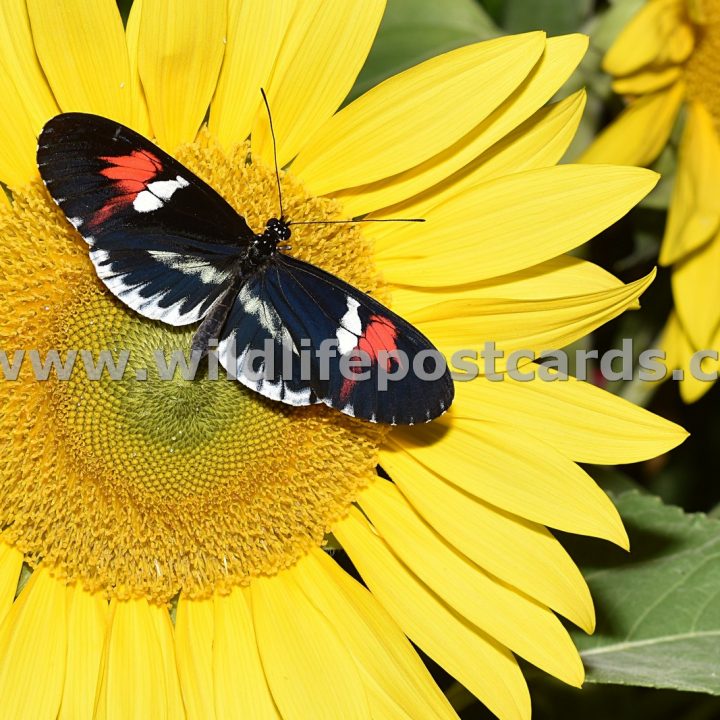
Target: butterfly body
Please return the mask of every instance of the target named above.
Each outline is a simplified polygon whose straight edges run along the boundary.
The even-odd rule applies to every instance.
[[[214,343],[221,362],[238,381],[267,397],[297,406],[321,402],[364,420],[400,424],[428,421],[444,412],[453,400],[453,385],[447,368],[431,380],[403,371],[427,365],[425,355],[435,350],[427,337],[373,298],[328,272],[288,254],[292,224],[283,217],[269,219],[263,231],[255,234],[241,215],[211,187],[168,154],[131,129],[109,119],[82,113],[64,113],[48,121],[39,138],[37,159],[39,169],[49,193],[88,244],[90,258],[101,281],[122,302],[145,317],[177,326],[199,323],[190,349],[204,355]],[[366,358],[369,366],[366,376],[344,366],[353,358]],[[329,345],[336,351],[325,363]],[[306,364],[303,351],[308,351],[311,360]],[[266,354],[252,365],[262,350]]]
[[[248,277],[263,270],[280,250],[286,251],[291,247],[285,243],[291,236],[290,228],[284,220],[272,217],[267,223],[264,231],[254,236],[245,253],[231,270],[234,280],[225,292],[208,311],[194,335],[191,347],[191,353],[198,353],[201,358],[208,352],[210,342],[219,336],[224,326],[237,294]]]

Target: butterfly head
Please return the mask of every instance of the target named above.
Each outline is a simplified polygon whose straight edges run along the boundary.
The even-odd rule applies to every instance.
[[[285,221],[281,219],[273,218],[267,221],[265,230],[260,234],[256,235],[249,251],[249,256],[254,262],[262,264],[271,258],[278,249],[282,251],[291,249],[287,242],[291,235],[290,229]]]
[[[268,236],[276,241],[276,245],[282,243],[290,238],[291,232],[289,227],[285,220],[276,218],[271,218],[267,223],[264,235]]]

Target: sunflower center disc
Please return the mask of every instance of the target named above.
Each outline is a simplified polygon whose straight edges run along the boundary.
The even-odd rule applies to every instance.
[[[68,380],[35,381],[29,355],[16,381],[0,380],[0,438],[1,526],[35,564],[42,560],[62,576],[116,596],[142,595],[164,602],[180,591],[199,598],[291,565],[313,545],[321,544],[327,531],[374,476],[378,447],[387,429],[352,419],[322,405],[298,408],[271,401],[226,378],[221,366],[216,380],[205,361],[194,379],[162,379],[156,353],[188,352],[194,328],[175,328],[143,318],[116,300],[97,279],[84,244],[41,188],[34,187],[16,195],[13,210],[1,210],[0,291],[5,303],[0,345],[12,361],[14,350],[38,351],[40,360],[52,349],[64,360],[69,351],[78,351],[75,368]],[[178,153],[178,158],[224,195],[258,231],[278,210],[273,170],[247,161],[248,147],[242,146],[226,157],[205,137]],[[355,227],[342,225],[297,227],[293,238],[294,254],[382,297],[368,244]],[[297,182],[287,176],[283,183],[286,216],[295,220],[337,218],[338,207],[332,201],[307,197]],[[121,380],[89,378],[84,358],[95,360],[105,350],[117,361],[129,356]]]
[[[689,99],[701,101],[712,115],[716,129],[720,134],[720,0],[695,0],[695,6],[692,15],[702,19],[702,24],[696,24],[697,44],[688,62],[686,70],[687,91]]]

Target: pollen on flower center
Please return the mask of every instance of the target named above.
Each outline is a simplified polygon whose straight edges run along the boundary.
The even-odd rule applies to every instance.
[[[697,44],[686,66],[687,91],[689,99],[701,101],[711,114],[715,123],[716,129],[720,134],[720,0],[697,0],[690,6],[691,16],[696,17],[700,20],[696,25]]]
[[[142,595],[164,602],[180,590],[195,598],[288,566],[317,544],[373,476],[384,428],[351,419],[323,406],[296,408],[268,400],[226,378],[221,366],[215,380],[210,365],[203,364],[194,380],[161,378],[159,360],[177,350],[187,353],[194,328],[175,328],[143,318],[115,299],[96,277],[84,243],[41,189],[36,186],[16,195],[14,207],[1,213],[0,288],[7,307],[0,344],[10,356],[15,349],[37,350],[41,359],[52,349],[64,360],[70,350],[79,352],[70,379],[34,380],[29,361],[16,381],[0,381],[1,425],[0,480],[4,500],[0,522],[9,540],[16,543],[34,563],[43,559],[56,573],[116,596]],[[278,211],[274,171],[249,161],[245,145],[227,157],[206,136],[179,152],[177,157],[221,192],[258,231]],[[339,225],[298,227],[293,239],[294,253],[339,275],[363,289],[383,293],[371,264],[369,247],[355,227]],[[330,201],[306,197],[297,181],[287,176],[282,183],[287,218],[301,220],[337,217],[337,207]],[[129,358],[121,380],[89,378],[85,363],[107,350],[116,361]]]
[[[693,22],[701,25],[705,25],[720,22],[720,2],[717,0],[686,0],[689,15]]]

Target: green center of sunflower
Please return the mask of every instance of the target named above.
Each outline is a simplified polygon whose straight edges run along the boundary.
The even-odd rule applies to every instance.
[[[690,5],[690,14],[696,24],[697,44],[686,66],[686,76],[688,99],[702,102],[713,117],[716,128],[720,133],[720,0],[693,0]]]
[[[299,408],[268,400],[226,377],[221,366],[216,380],[206,360],[191,381],[178,372],[169,380],[159,359],[177,351],[187,354],[194,328],[175,328],[143,318],[115,299],[97,279],[84,243],[38,186],[17,194],[13,209],[1,213],[0,291],[7,304],[0,348],[11,356],[15,349],[36,350],[41,361],[51,349],[63,359],[76,350],[75,368],[67,379],[36,380],[28,356],[16,381],[0,381],[0,400],[6,409],[0,422],[1,526],[34,563],[44,561],[60,575],[119,597],[141,595],[165,602],[180,590],[196,598],[290,566],[322,538],[374,476],[377,449],[386,429],[347,417],[322,405]],[[248,147],[240,147],[227,158],[206,137],[178,152],[178,158],[224,195],[257,231],[278,211],[273,170],[248,161]],[[295,229],[293,244],[296,254],[369,291],[380,292],[368,245],[354,226],[313,225]],[[330,200],[307,197],[299,183],[287,176],[282,183],[287,217],[319,220],[338,217],[338,207]],[[103,351],[119,363],[128,360],[120,380],[92,369]]]

